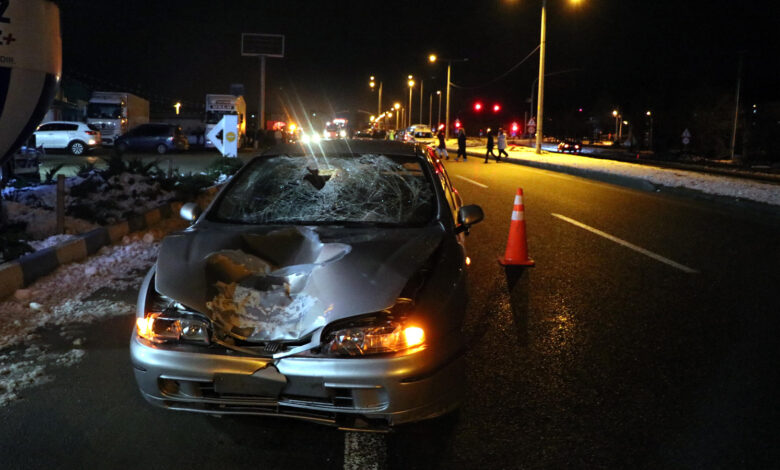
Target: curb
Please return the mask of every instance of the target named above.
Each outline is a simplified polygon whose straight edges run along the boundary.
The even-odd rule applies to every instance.
[[[22,256],[15,260],[0,264],[0,300],[12,295],[17,289],[25,288],[40,278],[54,271],[59,267],[76,261],[80,261],[97,252],[104,246],[116,243],[129,233],[145,229],[162,220],[178,213],[183,203],[178,200],[148,211],[143,214],[109,226],[103,227],[78,235],[72,240]],[[196,201],[202,206],[219,191],[220,186],[212,186],[203,190]]]

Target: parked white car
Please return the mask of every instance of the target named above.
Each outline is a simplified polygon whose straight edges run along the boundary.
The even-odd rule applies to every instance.
[[[73,155],[77,156],[82,155],[101,144],[101,136],[98,128],[93,125],[80,122],[58,121],[52,121],[40,125],[34,133],[36,147],[42,147],[46,150],[55,149],[65,149]]]

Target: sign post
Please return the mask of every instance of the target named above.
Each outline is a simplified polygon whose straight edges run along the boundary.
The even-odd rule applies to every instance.
[[[238,153],[238,115],[224,115],[223,117],[206,136],[223,155],[227,157],[236,158]]]
[[[265,124],[265,87],[266,57],[284,58],[284,48],[285,36],[276,34],[266,34],[242,33],[241,56],[260,57],[260,86],[258,104],[258,118],[256,129],[259,133]]]

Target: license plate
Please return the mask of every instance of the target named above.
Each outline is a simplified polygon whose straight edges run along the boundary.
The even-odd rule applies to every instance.
[[[251,375],[229,374],[217,374],[214,380],[215,392],[222,394],[241,395],[276,398],[280,395],[287,383],[286,377],[280,373],[274,366],[269,366],[255,372]]]

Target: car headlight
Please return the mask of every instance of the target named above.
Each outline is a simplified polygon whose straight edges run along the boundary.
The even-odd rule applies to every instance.
[[[345,130],[341,130],[339,133],[340,137],[345,138],[347,134]]]
[[[406,325],[396,321],[388,320],[380,324],[353,326],[334,330],[325,336],[323,344],[323,352],[328,355],[337,356],[360,356],[376,354],[397,352],[424,345],[425,340],[425,332],[420,326]]]
[[[147,313],[143,318],[137,318],[136,329],[138,336],[155,343],[178,342],[185,342],[206,345],[210,345],[211,327],[209,320],[194,314],[182,313],[173,309],[167,309],[162,312]]]

